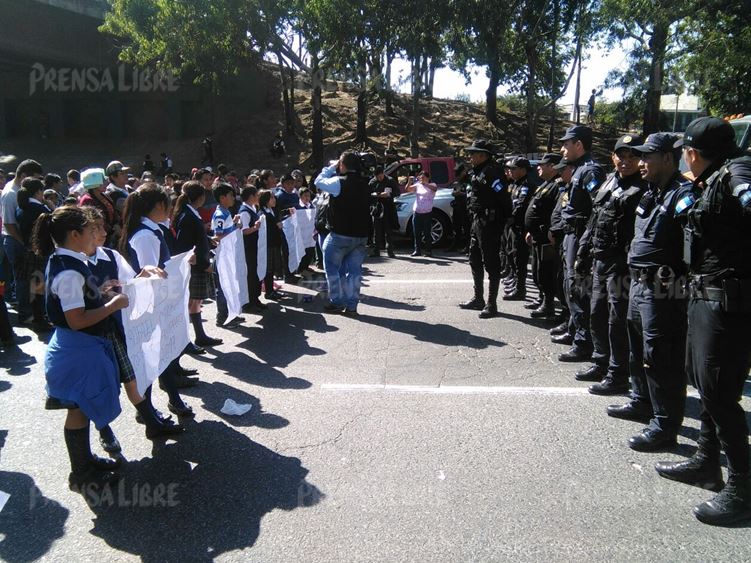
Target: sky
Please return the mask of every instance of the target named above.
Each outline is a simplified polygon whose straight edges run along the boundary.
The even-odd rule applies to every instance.
[[[582,66],[580,104],[585,104],[593,88],[602,89],[607,73],[612,69],[623,68],[627,65],[625,49],[615,49],[607,52],[604,47],[594,46],[585,52],[585,59]],[[471,80],[469,85],[465,84],[465,78],[459,73],[447,68],[437,69],[434,87],[434,96],[438,98],[453,99],[460,94],[468,94],[472,102],[484,102],[488,79],[485,75],[485,69],[481,67],[473,67],[471,74]],[[395,82],[400,76],[403,80],[409,77],[410,65],[405,59],[394,60],[393,75]],[[575,93],[575,77],[574,77],[559,104],[573,104]],[[609,89],[604,91],[601,100],[614,101],[619,99],[622,94],[622,89]],[[410,88],[408,80],[404,80],[402,85],[398,89],[404,92],[408,92]],[[506,92],[503,86],[498,89],[499,96]]]

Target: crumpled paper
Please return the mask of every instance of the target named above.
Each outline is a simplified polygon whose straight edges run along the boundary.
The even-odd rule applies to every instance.
[[[228,398],[221,409],[220,412],[227,415],[233,415],[240,416],[245,414],[252,409],[252,405],[248,404],[240,404],[233,400]]]

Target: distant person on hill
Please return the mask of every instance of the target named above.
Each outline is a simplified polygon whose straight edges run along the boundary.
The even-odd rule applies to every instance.
[[[286,147],[281,130],[277,135],[272,144],[271,153],[274,158],[278,158],[282,156],[286,153]]]
[[[602,89],[598,92],[596,89],[592,89],[592,93],[588,100],[587,105],[587,118],[586,123],[591,127],[595,127],[595,113],[596,97],[602,94]]]
[[[158,176],[164,176],[173,172],[173,162],[170,156],[165,152],[160,153],[160,167],[159,171]]]
[[[152,159],[150,154],[146,154],[143,161],[142,166],[142,174],[148,172],[153,173],[155,169],[155,165]]]
[[[207,134],[202,141],[203,157],[201,162],[202,166],[213,166],[214,162],[213,143],[212,134]]]

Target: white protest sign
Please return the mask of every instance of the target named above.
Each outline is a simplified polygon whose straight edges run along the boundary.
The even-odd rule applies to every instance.
[[[315,208],[310,209],[301,209],[297,210],[296,215],[298,221],[300,236],[305,249],[316,246],[316,242],[314,238],[315,224]]]
[[[260,228],[258,232],[257,266],[257,271],[258,279],[262,280],[265,278],[267,270],[267,232],[266,215],[261,214],[259,218],[261,222]]]
[[[289,252],[288,265],[289,271],[294,273],[298,268],[305,254],[305,247],[300,232],[300,226],[298,221],[297,212],[282,222],[284,235],[287,242]]]
[[[245,260],[244,249],[241,230],[236,228],[233,232],[221,239],[216,251],[216,267],[221,288],[227,303],[228,315],[225,324],[240,315],[242,306],[249,302],[249,294],[247,280],[247,265]]]
[[[130,303],[128,307],[121,312],[129,358],[134,368],[139,393],[143,395],[146,390],[167,367],[170,363],[180,355],[189,342],[189,325],[188,310],[190,267],[188,261],[193,254],[192,250],[173,257],[164,267],[168,278],[135,278],[122,285],[122,292],[128,296]]]

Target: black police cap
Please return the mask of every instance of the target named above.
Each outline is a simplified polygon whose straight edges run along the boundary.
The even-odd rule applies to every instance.
[[[463,149],[467,152],[484,152],[490,155],[496,154],[493,147],[490,142],[484,139],[474,139],[473,144]]]
[[[619,138],[615,145],[613,153],[623,148],[634,149],[638,146],[643,144],[643,139],[639,136],[627,134]]]
[[[524,157],[520,156],[513,159],[509,162],[509,168],[521,168],[530,169],[531,165],[528,159]]]
[[[540,164],[551,164],[555,165],[559,163],[562,159],[562,155],[558,153],[545,153],[539,161]]]
[[[677,135],[669,133],[654,133],[648,136],[644,144],[633,147],[633,150],[643,154],[647,154],[661,152],[674,152],[676,143],[679,139]]]
[[[586,126],[582,125],[575,125],[568,128],[565,133],[564,136],[559,139],[561,142],[573,139],[577,139],[583,141],[583,142],[592,140],[592,129]]]
[[[707,116],[695,119],[689,124],[683,137],[676,142],[674,146],[677,148],[684,146],[701,150],[705,149],[720,150],[736,148],[735,133],[731,125],[727,122],[719,118]]]
[[[561,158],[560,162],[553,167],[556,170],[562,170],[566,168],[569,164],[568,160],[562,159]]]

